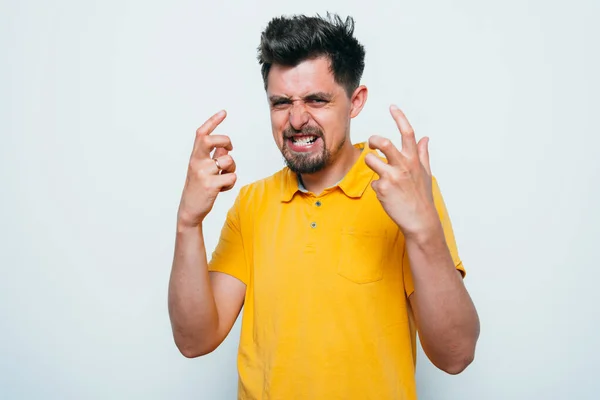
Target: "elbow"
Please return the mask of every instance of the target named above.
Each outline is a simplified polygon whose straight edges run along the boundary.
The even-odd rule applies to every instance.
[[[197,358],[208,354],[212,352],[215,349],[210,349],[206,350],[204,349],[196,348],[189,346],[183,347],[185,346],[178,346],[178,348],[181,354],[185,357],[189,359]]]
[[[218,346],[211,343],[203,343],[193,340],[178,338],[175,338],[175,343],[178,349],[183,356],[189,359],[197,358],[208,354],[214,351]]]
[[[453,359],[447,362],[442,365],[438,365],[438,368],[451,375],[457,375],[463,372],[474,360],[474,353],[472,352],[465,355],[457,356],[453,357]]]
[[[457,375],[463,372],[468,367],[471,365],[475,358],[475,353],[480,331],[479,324],[477,321],[477,325],[471,335],[466,335],[463,339],[448,347],[450,350],[446,352],[446,357],[443,357],[444,361],[443,365],[438,365],[438,368],[451,375]]]
[[[461,373],[474,361],[475,355],[475,341],[462,341],[460,344],[445,346],[445,348],[439,348],[429,356],[430,359],[435,366],[441,370],[451,375],[457,375]]]

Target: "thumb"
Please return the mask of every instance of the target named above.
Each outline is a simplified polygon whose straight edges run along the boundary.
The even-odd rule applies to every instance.
[[[428,146],[429,142],[429,138],[427,137],[422,137],[424,138],[420,139],[417,145],[419,158],[421,163],[424,167],[427,173],[431,176],[431,170],[429,156]]]

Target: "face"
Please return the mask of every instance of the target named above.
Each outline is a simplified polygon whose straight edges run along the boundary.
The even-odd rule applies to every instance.
[[[271,121],[274,138],[289,168],[294,172],[301,174],[315,173],[334,163],[346,146],[352,147],[349,141],[350,119],[359,113],[366,97],[366,87],[358,88],[354,95],[349,98],[344,88],[336,83],[327,58],[321,57],[304,61],[293,67],[277,65],[272,65],[267,79],[267,94],[270,106]]]

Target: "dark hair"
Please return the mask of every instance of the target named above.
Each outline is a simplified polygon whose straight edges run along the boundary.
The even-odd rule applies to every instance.
[[[330,61],[330,67],[336,82],[344,87],[349,97],[359,85],[364,69],[365,49],[354,37],[354,19],[348,16],[344,22],[338,15],[327,13],[327,17],[310,17],[303,15],[296,15],[289,17],[277,17],[271,20],[261,35],[261,41],[258,50],[258,60],[260,65],[265,88],[267,88],[267,80],[271,65],[275,64],[287,66],[294,66],[305,60],[322,56],[328,57]]]

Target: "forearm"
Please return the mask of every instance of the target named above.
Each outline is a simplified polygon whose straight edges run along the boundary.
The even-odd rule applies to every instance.
[[[174,259],[170,276],[168,300],[169,312],[175,341],[182,354],[191,357],[203,354],[211,351],[215,344],[219,321],[215,300],[211,287],[207,265],[206,251],[201,227],[195,228],[183,228],[178,226],[176,237]]]
[[[479,320],[475,307],[453,262],[444,238],[441,226],[427,235],[419,238],[407,238],[406,245],[413,278],[414,292],[410,297],[423,349],[434,364],[449,373],[459,373],[470,363],[474,355],[475,346],[479,333]]]

